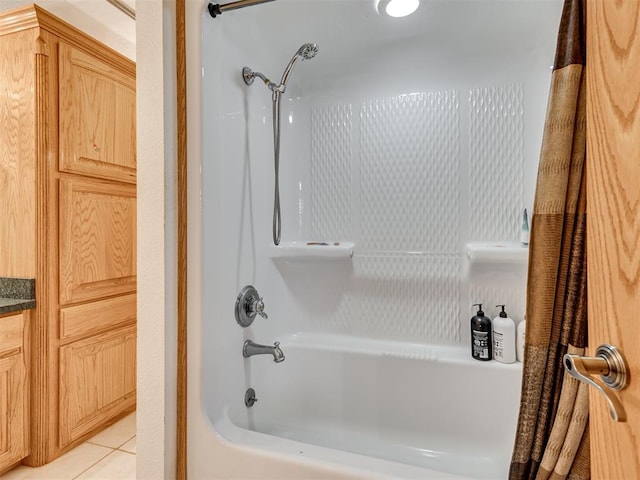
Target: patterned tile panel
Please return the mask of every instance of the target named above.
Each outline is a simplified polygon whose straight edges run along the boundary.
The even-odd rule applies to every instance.
[[[470,211],[471,225],[470,238],[474,241],[518,240],[520,230],[523,205],[524,121],[523,90],[519,82],[505,86],[493,86],[472,90],[469,97],[470,109],[470,130],[469,134],[470,158]]]
[[[461,243],[466,240],[459,218],[468,206],[461,203],[460,184],[467,180],[471,187],[469,241],[518,239],[523,193],[523,93],[519,84],[478,89],[471,92],[469,125],[461,133],[457,93],[452,91],[415,94],[362,102],[359,117],[353,118],[351,105],[318,106],[312,109],[311,126],[311,230],[314,237],[324,239],[354,239],[355,233],[360,232],[351,278],[344,284],[342,293],[329,295],[331,301],[309,312],[310,328],[315,331],[430,344],[460,344],[468,337],[462,330],[473,313],[464,304],[480,301],[486,304],[486,311],[493,317],[497,312],[494,304],[505,303],[509,314],[518,322],[525,312],[526,277],[512,282],[474,281],[462,273]],[[460,137],[469,138],[470,170],[460,170]]]
[[[351,105],[314,106],[311,113],[311,228],[313,240],[345,240],[353,238],[351,207],[352,110]]]
[[[360,115],[360,175],[361,185],[360,200],[362,248],[367,252],[456,252],[459,242],[459,124],[458,101],[455,90],[406,95],[362,103]]]
[[[452,255],[406,256],[385,255],[383,256],[366,256],[354,259],[357,281],[354,294],[360,305],[359,318],[354,327],[361,335],[379,338],[429,343],[460,344],[460,259]]]
[[[342,293],[338,294],[335,291],[323,297],[322,308],[309,309],[310,330],[320,333],[330,333],[351,334],[355,332],[353,326],[357,317],[357,304],[354,303],[354,294],[355,288],[354,279],[350,278],[348,282],[344,282]]]
[[[322,312],[311,312],[311,330],[324,333],[344,333],[364,337],[432,344],[457,344],[461,343],[460,326],[461,277],[460,272],[461,259],[453,255],[377,255],[354,257],[354,275],[339,300],[331,300],[331,308],[327,308]]]
[[[506,313],[515,321],[516,325],[524,318],[526,303],[526,276],[519,281],[515,281],[511,283],[473,283],[470,285],[469,318],[475,313],[475,309],[470,306],[474,303],[483,303],[483,309],[486,315],[493,319],[501,310],[495,306],[499,304],[504,304]]]

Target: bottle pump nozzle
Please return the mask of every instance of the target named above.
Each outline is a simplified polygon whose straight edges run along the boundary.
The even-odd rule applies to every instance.
[[[499,316],[503,318],[507,318],[507,313],[505,311],[505,305],[496,305],[496,307],[501,307],[502,311],[499,314]]]
[[[479,308],[477,314],[479,316],[484,316],[484,312],[482,310],[482,304],[474,304],[471,306],[478,306]]]

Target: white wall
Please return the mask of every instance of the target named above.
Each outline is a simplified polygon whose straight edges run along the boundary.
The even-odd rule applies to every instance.
[[[137,14],[137,61],[138,218],[138,355],[137,478],[148,479],[175,478],[176,418],[175,414],[176,370],[176,216],[175,101],[175,1],[138,0],[136,4]]]

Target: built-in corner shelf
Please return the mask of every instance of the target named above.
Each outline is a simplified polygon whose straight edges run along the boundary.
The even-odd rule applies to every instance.
[[[524,247],[518,242],[472,242],[466,244],[466,253],[470,263],[495,264],[517,264],[526,265],[528,261],[528,257],[529,251],[528,247]]]
[[[277,246],[273,245],[269,246],[269,253],[271,258],[276,259],[280,258],[285,259],[351,259],[353,256],[354,246],[354,242],[310,242],[294,241],[292,242],[282,242]]]

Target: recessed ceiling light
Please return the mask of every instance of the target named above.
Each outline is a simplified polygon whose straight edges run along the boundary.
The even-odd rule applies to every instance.
[[[407,16],[415,12],[418,8],[420,4],[420,0],[377,0],[377,4],[376,8],[379,14],[397,18]]]

